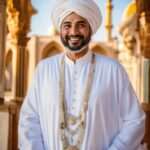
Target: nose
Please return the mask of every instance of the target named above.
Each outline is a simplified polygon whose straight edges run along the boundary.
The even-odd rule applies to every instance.
[[[77,35],[79,32],[78,28],[76,26],[72,26],[70,31],[71,33],[71,35]]]

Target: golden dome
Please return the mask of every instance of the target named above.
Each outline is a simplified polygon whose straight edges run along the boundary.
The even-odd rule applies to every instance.
[[[136,13],[136,8],[137,10],[136,5],[136,4],[135,0],[134,0],[130,3],[129,4],[125,9],[124,13],[123,14],[123,18],[121,19],[125,20],[129,17]]]
[[[50,36],[55,36],[59,34],[55,27],[52,25],[50,28],[49,32]]]

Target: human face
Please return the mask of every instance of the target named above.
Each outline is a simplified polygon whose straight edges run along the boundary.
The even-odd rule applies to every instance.
[[[91,29],[89,24],[87,20],[79,15],[75,13],[72,13],[66,17],[65,18],[62,23],[61,26],[61,38],[62,42],[66,48],[67,47],[70,50],[74,52],[76,52],[86,49],[91,39]]]

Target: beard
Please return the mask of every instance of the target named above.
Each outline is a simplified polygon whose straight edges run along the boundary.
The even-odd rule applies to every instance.
[[[91,35],[90,32],[88,37],[84,38],[84,36],[79,34],[75,35],[66,35],[64,38],[61,34],[61,40],[64,46],[69,50],[73,52],[79,52],[83,50],[87,47],[91,39]],[[76,43],[69,44],[69,40],[72,38],[77,38],[82,42],[80,44]]]

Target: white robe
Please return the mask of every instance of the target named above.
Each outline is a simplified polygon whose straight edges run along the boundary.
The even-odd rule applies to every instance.
[[[86,122],[85,133],[82,146],[82,150],[137,150],[140,144],[144,134],[144,127],[145,115],[140,106],[135,93],[133,89],[126,73],[121,65],[113,59],[96,54],[95,63],[95,70],[92,88],[90,95]],[[59,75],[60,73],[61,61],[63,54],[60,54],[41,61],[37,67],[35,73],[33,80],[21,109],[19,124],[19,146],[20,150],[62,150],[62,144],[60,139],[59,124]],[[91,50],[85,56],[77,60],[75,64],[66,56],[65,59],[65,96],[69,113],[78,116],[80,111],[83,96],[85,92],[89,69],[91,56]]]

